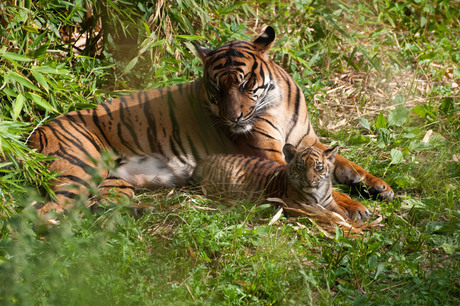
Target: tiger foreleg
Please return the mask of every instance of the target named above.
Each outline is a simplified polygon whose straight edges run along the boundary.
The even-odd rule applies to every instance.
[[[347,185],[353,187],[364,188],[370,196],[375,196],[385,200],[392,200],[394,196],[394,193],[391,187],[383,180],[371,174],[358,165],[348,160],[340,155],[336,155],[334,164],[335,168],[332,177],[333,183]],[[328,147],[319,142],[314,145],[324,150]]]

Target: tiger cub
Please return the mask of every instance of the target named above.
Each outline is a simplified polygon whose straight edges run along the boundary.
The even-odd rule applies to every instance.
[[[275,197],[298,201],[308,204],[318,204],[327,209],[339,213],[342,217],[367,218],[366,214],[361,215],[358,211],[355,216],[350,216],[346,210],[337,205],[332,195],[332,184],[330,176],[334,168],[334,162],[338,147],[331,148],[324,151],[318,148],[310,146],[299,150],[287,143],[282,149],[288,164],[283,164],[262,158],[242,155],[211,155],[199,162],[192,176],[192,182],[201,184],[210,195],[219,194],[225,196],[239,199],[256,200],[260,198]]]

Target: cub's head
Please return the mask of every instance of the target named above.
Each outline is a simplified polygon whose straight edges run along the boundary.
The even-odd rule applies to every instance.
[[[339,148],[338,146],[328,149],[324,151],[315,147],[308,147],[298,150],[293,146],[289,144],[286,144],[283,149],[286,161],[288,164],[288,174],[290,182],[302,187],[316,187],[320,186],[322,182],[326,181],[334,168],[333,164],[335,160],[335,156]]]
[[[232,41],[216,49],[212,50],[195,45],[197,51],[204,64],[204,85],[210,108],[213,114],[219,117],[221,121],[226,125],[233,134],[242,134],[250,131],[257,116],[261,114],[265,108],[275,105],[281,100],[280,91],[274,76],[277,72],[274,65],[269,59],[267,54],[272,45],[275,38],[275,33],[272,27],[267,27],[264,32],[258,38],[251,42],[247,41]]]

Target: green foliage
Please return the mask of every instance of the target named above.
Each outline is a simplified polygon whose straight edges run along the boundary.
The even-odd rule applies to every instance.
[[[390,304],[458,304],[459,254],[459,149],[460,134],[458,92],[460,81],[460,9],[458,1],[309,1],[203,1],[193,0],[171,1],[54,1],[5,1],[0,5],[0,304],[62,304],[74,301],[79,304]],[[349,72],[375,77],[383,91],[402,74],[410,74],[413,79],[395,93],[388,93],[388,103],[374,114],[355,118],[361,126],[323,132],[341,145],[343,154],[389,182],[395,189],[399,199],[386,204],[358,198],[371,208],[377,204],[385,221],[383,228],[368,231],[358,239],[348,238],[339,229],[334,239],[328,239],[307,219],[287,220],[283,218],[275,225],[267,225],[275,210],[266,206],[254,207],[249,203],[231,209],[186,193],[147,195],[136,199],[153,207],[139,219],[133,219],[125,203],[109,205],[100,214],[89,213],[82,203],[60,218],[60,225],[51,227],[40,225],[32,204],[43,199],[35,194],[38,185],[48,190],[54,176],[46,171],[46,157],[27,149],[27,136],[33,129],[61,113],[92,107],[106,99],[132,91],[187,82],[201,76],[201,63],[193,53],[192,40],[212,48],[233,39],[251,39],[267,25],[273,25],[277,38],[270,56],[293,76],[309,101],[318,100],[320,106],[309,105],[313,122],[324,116],[321,103],[328,99],[328,87],[339,73]],[[366,84],[355,83],[358,93],[340,99],[352,99],[359,110],[366,109],[373,98],[365,95]],[[429,84],[427,91],[420,90],[416,82],[422,79]]]

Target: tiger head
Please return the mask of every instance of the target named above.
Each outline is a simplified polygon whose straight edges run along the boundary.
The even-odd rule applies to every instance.
[[[203,83],[211,112],[219,118],[222,123],[229,128],[230,132],[234,134],[248,133],[252,128],[257,116],[261,114],[264,109],[278,104],[281,98],[277,83],[274,77],[274,65],[268,57],[267,54],[272,45],[275,38],[275,33],[272,27],[267,27],[264,32],[258,38],[251,42],[238,40],[230,42],[213,50],[194,45],[204,65],[204,74]]]
[[[288,175],[290,183],[295,185],[299,188],[317,188],[324,182],[328,180],[334,168],[333,162],[334,163],[336,154],[339,148],[338,146],[328,149],[324,151],[315,147],[307,147],[298,150],[293,146],[289,144],[286,144],[283,149],[286,161],[288,164]]]

